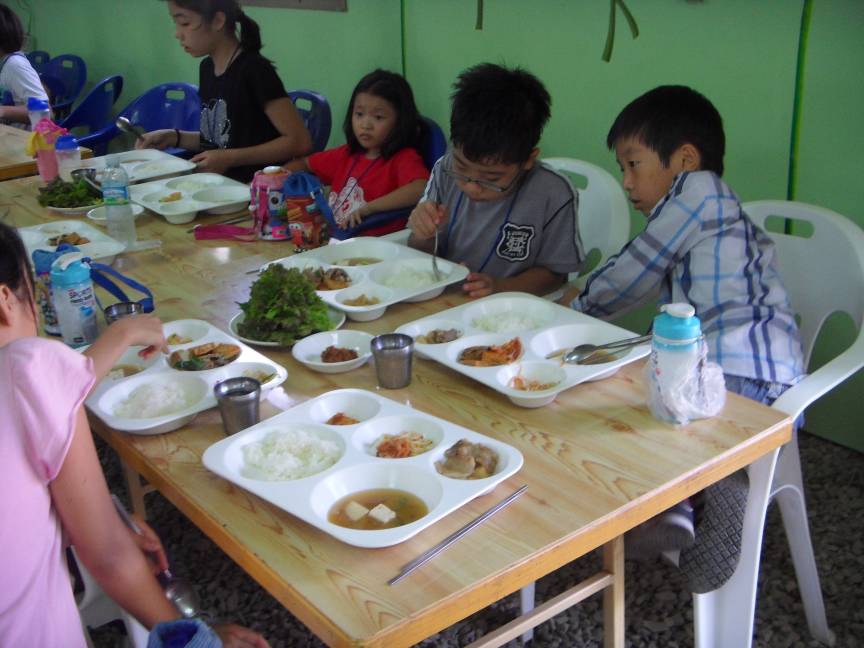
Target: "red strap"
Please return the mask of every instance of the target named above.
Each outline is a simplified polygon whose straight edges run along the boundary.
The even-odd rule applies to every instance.
[[[254,228],[250,227],[243,227],[232,225],[224,225],[215,224],[211,225],[202,225],[195,228],[194,233],[195,240],[222,239],[232,239],[242,241],[255,241],[258,237]]]

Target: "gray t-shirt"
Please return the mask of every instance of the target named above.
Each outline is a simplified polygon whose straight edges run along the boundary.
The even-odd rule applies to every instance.
[[[441,172],[441,166],[449,164],[449,153],[436,163],[422,199],[437,202],[447,207],[449,219],[439,230],[439,250],[444,258],[466,264],[471,271],[485,273],[497,278],[511,277],[534,267],[543,267],[555,273],[566,274],[580,269],[584,256],[577,225],[578,195],[567,179],[540,163],[536,163],[510,192],[500,199],[486,202],[473,201],[460,190],[453,179]]]

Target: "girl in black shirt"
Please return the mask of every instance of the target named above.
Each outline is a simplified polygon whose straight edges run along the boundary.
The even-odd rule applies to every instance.
[[[199,152],[192,158],[200,171],[224,174],[247,183],[257,169],[311,152],[311,139],[271,62],[260,55],[261,42],[259,25],[244,13],[237,0],[169,0],[167,4],[175,26],[175,35],[186,52],[195,57],[204,57],[199,68],[199,92],[202,102],[200,131],[196,132],[163,129],[147,133],[136,142],[136,148],[164,148],[175,146]]]

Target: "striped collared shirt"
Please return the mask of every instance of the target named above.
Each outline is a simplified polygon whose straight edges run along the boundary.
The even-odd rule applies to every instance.
[[[748,218],[732,190],[714,172],[679,173],[668,193],[653,210],[643,231],[591,275],[584,292],[570,304],[575,309],[604,319],[629,310],[657,296],[659,303],[681,302],[693,304],[700,319],[708,347],[709,359],[719,364],[724,373],[792,385],[801,378],[804,371],[800,339],[786,291],[777,270],[775,248],[770,238]]]

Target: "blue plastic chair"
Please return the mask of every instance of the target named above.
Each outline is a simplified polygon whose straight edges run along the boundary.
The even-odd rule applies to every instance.
[[[86,64],[82,58],[73,54],[62,54],[49,60],[44,68],[44,73],[62,81],[63,89],[59,95],[55,95],[52,107],[56,117],[63,117],[69,113],[74,103],[80,95],[85,85],[87,78]]]
[[[379,227],[399,218],[407,217],[411,213],[412,207],[380,212],[363,219],[359,226],[352,228],[342,229],[332,226],[330,233],[331,237],[340,240],[346,239],[361,235],[370,229]],[[421,153],[426,168],[431,170],[437,160],[445,154],[447,147],[447,140],[441,128],[431,118],[423,117],[426,128]]]
[[[323,151],[328,142],[332,125],[331,111],[327,98],[316,92],[308,90],[295,90],[287,92],[289,96],[303,119],[305,125],[311,136],[313,144],[313,152]]]
[[[113,113],[113,107],[122,92],[123,84],[123,76],[115,75],[104,79],[94,86],[91,90],[59,125],[69,130],[87,128],[87,133],[82,136],[75,134],[80,145],[92,149],[96,155],[104,155],[107,151],[107,145],[111,138],[109,132],[114,124]]]
[[[30,63],[37,73],[42,73],[46,65],[51,59],[50,55],[47,51],[35,50],[27,53],[27,57]]]

